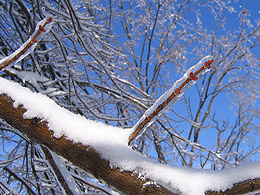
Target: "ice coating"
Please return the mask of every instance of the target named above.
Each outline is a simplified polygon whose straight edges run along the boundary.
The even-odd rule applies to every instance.
[[[159,98],[157,100],[143,115],[141,118],[135,125],[132,129],[132,134],[129,139],[129,144],[133,139],[137,139],[158,117],[163,113],[164,113],[171,108],[174,103],[178,101],[178,100],[186,91],[189,87],[193,85],[198,81],[201,76],[210,70],[210,64],[212,63],[213,57],[213,56],[208,55],[202,59],[196,64],[187,70],[187,71],[183,76],[183,77],[176,81],[172,87],[167,91]],[[154,114],[153,118],[146,123],[144,121],[148,119],[147,118]],[[163,108],[159,113],[153,114],[156,112],[161,105],[161,108],[163,104]],[[174,96],[170,101],[168,104],[166,100],[170,99],[170,96]],[[145,123],[144,127],[142,124]]]
[[[21,45],[20,48],[10,55],[0,60],[0,70],[9,66],[17,63],[23,59],[31,53],[35,48],[39,42],[43,37],[44,36],[48,33],[51,28],[53,24],[53,20],[51,15],[50,15],[48,16],[47,16],[37,24],[35,31],[26,42]]]

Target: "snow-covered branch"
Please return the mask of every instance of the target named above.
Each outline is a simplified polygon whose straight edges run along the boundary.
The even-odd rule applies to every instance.
[[[50,108],[62,110],[52,103],[48,104],[39,97],[32,101],[30,95],[20,101],[8,91],[2,92],[14,101],[14,113],[9,122],[15,121],[18,104],[22,104],[26,120],[31,121],[31,128],[40,121],[46,121],[46,127],[54,133],[52,139],[64,137],[76,144],[91,146],[101,158],[107,160],[110,167],[139,174],[160,184],[172,192],[187,194],[198,194],[203,191],[213,190],[213,179],[218,180],[218,174],[200,177],[191,168],[219,170],[237,166],[243,163],[256,161],[260,151],[259,130],[259,105],[257,101],[260,96],[259,83],[260,74],[259,55],[256,51],[260,44],[260,23],[252,18],[249,1],[245,6],[249,9],[243,12],[231,1],[217,0],[179,1],[177,2],[156,0],[148,3],[139,0],[81,1],[64,0],[56,1],[0,0],[0,76],[49,97],[57,104],[82,117],[60,112],[45,112]],[[95,179],[77,166],[62,158],[48,157],[43,148],[48,142],[42,140],[34,142],[34,137],[45,138],[39,135],[28,136],[21,123],[9,125],[5,120],[0,119],[0,141],[3,150],[0,156],[0,176],[6,183],[1,185],[7,185],[22,194],[78,194],[92,191],[99,195],[103,186],[111,189],[108,193],[113,194],[113,188]],[[189,66],[198,62],[208,54],[214,56],[214,69],[204,75],[189,91],[185,92],[207,68],[200,72],[196,72],[212,59],[209,55],[191,70]],[[165,170],[165,164],[183,168]],[[232,176],[220,180],[231,179],[230,185],[239,181]],[[216,190],[226,190],[228,185],[219,185]],[[94,190],[91,186],[93,180],[100,185]],[[13,87],[14,92],[20,95],[25,93]],[[101,179],[104,175],[95,172],[94,176]],[[106,126],[92,121],[97,121],[117,127]],[[254,178],[249,174],[240,180]],[[14,86],[8,82],[1,80],[8,87]],[[9,113],[6,106],[0,112]],[[132,148],[143,155],[136,155]],[[181,74],[182,79],[174,83]],[[132,149],[127,145],[131,142]],[[147,181],[146,186],[153,182]],[[79,154],[75,159],[81,159]],[[156,161],[148,160],[145,156]],[[65,150],[55,152],[63,153]]]
[[[75,165],[90,173],[97,178],[104,180],[108,184],[127,194],[145,192],[150,192],[156,194],[160,193],[165,194],[174,194],[165,188],[147,178],[141,177],[138,172],[124,171],[123,167],[119,169],[116,165],[117,160],[113,162],[113,158],[117,156],[119,151],[126,152],[131,156],[124,156],[130,159],[132,155],[138,158],[142,157],[127,147],[127,132],[118,132],[123,130],[121,129],[107,126],[101,123],[90,121],[80,116],[67,111],[56,104],[50,99],[39,94],[33,93],[28,89],[22,88],[15,84],[6,80],[10,85],[1,89],[0,102],[0,117],[16,128],[37,143],[44,145],[56,153],[71,161]],[[7,87],[16,94],[19,94],[16,99],[14,96],[11,100]],[[59,132],[61,126],[65,127],[67,124],[69,128],[64,132]],[[101,152],[96,152],[107,148],[108,156]],[[7,84],[4,79],[1,79],[1,86]],[[57,119],[57,112],[62,115],[61,118]],[[95,133],[95,130],[102,129],[103,133],[99,132]],[[35,96],[27,102],[25,100],[31,96]],[[64,120],[71,121],[63,126]],[[31,109],[26,108],[28,104],[32,105]],[[16,87],[23,89],[20,91],[16,91]],[[51,112],[56,111],[52,117],[50,116]],[[54,117],[52,121],[47,119]],[[18,96],[23,99],[18,100]],[[69,137],[75,137],[69,140]],[[47,108],[44,112],[44,107]],[[122,136],[125,137],[122,141]],[[7,96],[2,94],[9,94]],[[30,100],[34,102],[29,103]],[[144,185],[148,183],[150,185]],[[114,140],[109,140],[111,138]]]
[[[0,78],[0,117],[36,142],[49,148],[96,177],[101,179],[118,189],[128,194],[144,194],[148,192],[151,194],[161,193],[166,194],[177,194],[181,193],[189,195],[198,194],[203,194],[208,190],[207,194],[216,193],[211,191],[224,191],[228,189],[231,191],[234,189],[239,192],[243,192],[250,189],[242,187],[245,185],[251,186],[250,190],[256,190],[258,185],[259,171],[260,167],[259,163],[236,168],[232,168],[217,172],[211,171],[205,171],[183,168],[171,167],[167,165],[163,165],[149,159],[132,150],[127,144],[130,131],[119,128],[108,126],[101,123],[88,120],[81,116],[72,113],[60,107],[50,99],[40,94],[33,93],[28,89],[22,87],[17,84]]]

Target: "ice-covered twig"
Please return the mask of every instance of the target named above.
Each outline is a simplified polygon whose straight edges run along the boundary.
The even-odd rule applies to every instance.
[[[145,131],[147,127],[151,125],[160,115],[168,110],[185,92],[188,88],[196,83],[200,77],[210,69],[213,61],[213,57],[211,56],[207,56],[202,59],[195,65],[190,68],[184,75],[182,78],[175,82],[171,89],[170,89],[163,94],[144,114],[141,118],[136,124],[133,128],[132,133],[129,138],[129,140],[128,144],[129,144],[135,139],[139,136]]]
[[[43,37],[46,33],[48,33],[51,28],[53,23],[53,19],[52,16],[47,16],[37,24],[35,31],[30,37],[24,44],[22,44],[20,48],[10,55],[0,60],[0,70],[1,70],[12,64],[16,64],[32,52],[35,48],[38,43]]]

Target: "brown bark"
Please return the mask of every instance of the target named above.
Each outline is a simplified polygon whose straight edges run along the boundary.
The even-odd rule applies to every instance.
[[[5,95],[0,95],[0,117],[24,134],[37,143],[45,146],[70,161],[77,166],[88,172],[97,178],[105,181],[109,185],[114,187],[123,193],[136,195],[143,194],[155,195],[164,194],[170,195],[174,194],[165,188],[157,184],[145,185],[144,184],[152,180],[148,179],[149,178],[144,179],[129,171],[121,171],[118,169],[111,169],[109,162],[101,158],[99,154],[91,147],[80,144],[75,144],[64,137],[57,139],[53,136],[53,132],[49,130],[46,123],[37,118],[31,119],[24,119],[23,114],[26,110],[20,106],[17,109],[13,107],[13,100]],[[242,181],[234,184],[232,188],[225,191],[216,192],[214,191],[208,191],[204,193],[207,195],[225,195],[242,194],[258,190],[260,189],[260,178],[259,178]]]
[[[38,42],[37,37],[43,32],[45,32],[44,26],[45,28],[46,24],[50,23],[52,19],[52,17],[49,17],[45,23],[44,23],[42,27],[40,24],[39,28],[36,33],[32,38],[30,42],[23,48],[22,48],[20,52],[18,52],[15,56],[8,60],[3,62],[4,63],[0,64],[0,70],[4,69],[5,68],[9,65],[15,61],[19,59],[19,57],[20,57],[27,52],[29,48],[31,48],[34,43]]]
[[[128,145],[135,139],[146,125],[156,116],[175,98],[178,94],[180,94],[182,89],[192,80],[196,80],[198,79],[197,75],[201,73],[204,70],[210,68],[213,61],[213,58],[212,60],[206,61],[204,65],[198,70],[195,73],[191,72],[190,73],[189,77],[177,88],[172,93],[167,99],[163,102],[148,116],[139,124],[131,135],[130,134]]]
[[[99,154],[91,147],[80,144],[75,144],[71,141],[63,137],[57,139],[53,136],[53,132],[48,129],[47,123],[37,118],[31,119],[24,119],[23,115],[26,110],[20,105],[17,109],[13,107],[13,100],[5,95],[0,95],[0,117],[12,126],[17,129],[28,137],[32,140],[37,143],[45,146],[56,153],[62,156],[77,166],[96,177],[98,179],[102,179],[109,185],[114,187],[120,191],[129,194],[137,195],[142,194],[165,194],[169,195],[174,194],[165,188],[155,183],[148,185],[143,185],[151,180],[147,178],[145,179],[129,171],[121,171],[118,169],[111,169],[109,162],[101,158]]]
[[[214,191],[208,191],[204,194],[209,195],[236,195],[243,194],[256,191],[256,190],[260,190],[260,178],[255,178],[257,179],[251,179],[247,180],[234,184],[232,188],[227,190],[218,192]]]

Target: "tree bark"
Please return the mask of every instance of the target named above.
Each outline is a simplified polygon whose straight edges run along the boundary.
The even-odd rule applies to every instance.
[[[62,156],[71,162],[75,165],[81,168],[87,172],[91,174],[96,178],[101,179],[109,185],[114,187],[123,193],[136,195],[147,194],[151,195],[164,194],[170,195],[173,194],[172,192],[160,185],[159,185],[147,178],[145,179],[129,171],[121,171],[118,169],[112,169],[109,164],[109,162],[101,158],[99,154],[91,147],[80,144],[76,144],[62,136],[61,138],[57,139],[53,136],[53,132],[49,130],[46,122],[38,118],[30,119],[24,119],[23,116],[26,110],[20,105],[17,109],[13,107],[13,100],[5,95],[0,95],[0,117],[12,126],[24,134],[32,140],[37,143],[45,146],[56,153]]]
[[[0,117],[12,126],[24,134],[32,140],[37,143],[45,146],[56,153],[62,156],[98,179],[102,179],[109,185],[114,187],[124,193],[132,195],[146,194],[153,195],[166,194],[168,195],[175,194],[164,187],[153,182],[149,178],[143,179],[133,172],[127,171],[121,171],[118,169],[113,169],[109,166],[109,162],[101,158],[99,154],[91,147],[80,144],[76,144],[71,141],[66,139],[64,136],[58,139],[53,136],[53,132],[49,130],[46,122],[38,118],[30,119],[24,119],[23,116],[26,110],[20,105],[17,109],[13,107],[13,100],[5,95],[0,95]],[[208,191],[204,193],[207,195],[226,195],[241,194],[255,191],[260,189],[260,178],[259,178],[242,181],[234,184],[232,188],[225,191],[216,192],[214,191]],[[149,186],[144,184],[149,183]]]
[[[239,182],[240,183],[235,183],[231,189],[226,189],[228,190],[218,192],[214,191],[208,191],[204,194],[209,195],[234,195],[245,194],[251,192],[253,192],[257,190],[260,190],[260,178],[254,178],[256,179],[251,179]]]

